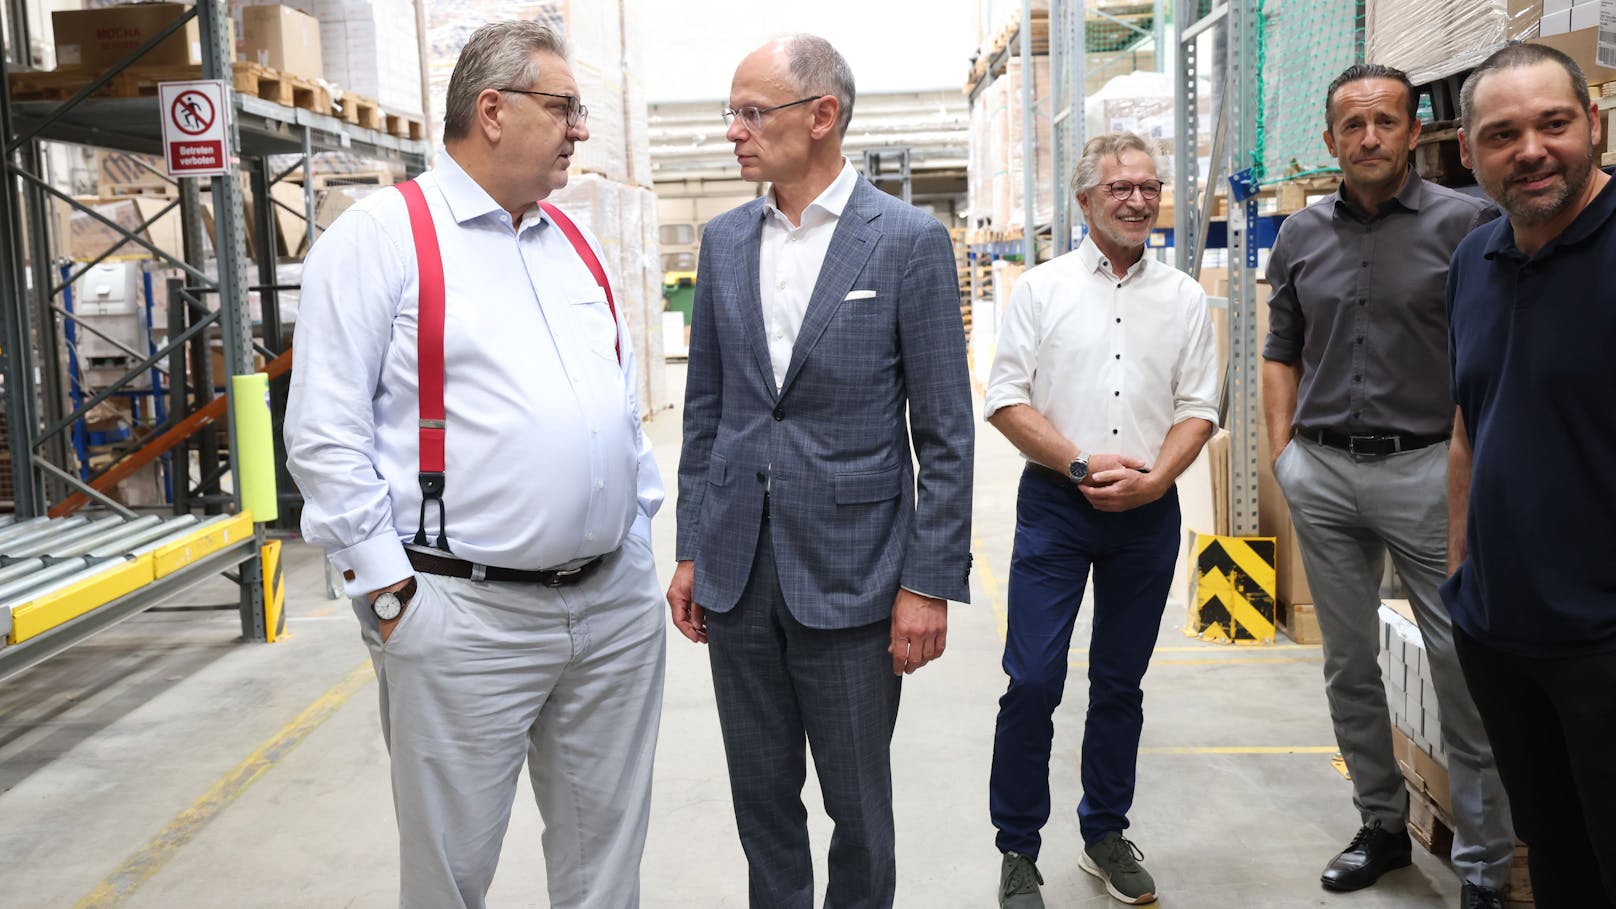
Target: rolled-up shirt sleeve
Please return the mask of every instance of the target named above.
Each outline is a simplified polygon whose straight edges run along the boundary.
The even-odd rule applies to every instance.
[[[1305,321],[1297,295],[1286,251],[1288,246],[1285,225],[1282,225],[1269,259],[1266,273],[1270,287],[1268,306],[1268,333],[1263,350],[1263,358],[1285,363],[1295,363],[1301,359],[1305,340]]]
[[[1175,377],[1173,425],[1194,418],[1204,419],[1216,426],[1218,422],[1220,379],[1217,368],[1217,348],[1206,294],[1197,284],[1186,281],[1193,289],[1186,316],[1186,336]]]
[[[373,401],[402,299],[413,279],[395,242],[368,211],[353,210],[337,220],[311,249],[304,268],[292,374],[284,429],[289,469],[303,496],[302,528],[305,539],[323,547],[346,580],[346,593],[356,597],[400,581],[414,574],[395,528],[387,484],[379,474],[372,454],[376,449]]]
[[[1031,405],[1032,382],[1036,367],[1039,342],[1039,304],[1028,281],[1022,280],[1015,285],[999,328],[996,350],[985,395],[984,416],[989,418],[1000,409],[1020,404]]]

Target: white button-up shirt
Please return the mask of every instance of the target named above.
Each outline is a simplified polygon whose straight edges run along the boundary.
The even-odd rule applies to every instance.
[[[800,225],[794,226],[778,207],[772,185],[765,198],[765,217],[761,235],[759,280],[764,324],[777,390],[782,386],[809,302],[841,215],[857,184],[857,172],[845,158],[844,167],[834,181],[802,212]]]
[[[1196,281],[1174,267],[1144,257],[1119,279],[1090,237],[1075,250],[1027,271],[1014,288],[1001,325],[984,407],[988,417],[1001,408],[1025,403],[1046,417],[1062,435],[1088,453],[1113,453],[1139,458],[1152,467],[1171,426],[1194,417],[1217,423],[1218,381],[1215,343],[1205,293]]]
[[[418,178],[436,226],[445,273],[446,524],[453,556],[480,564],[528,570],[563,567],[615,550],[631,531],[650,541],[650,521],[664,498],[662,482],[639,418],[633,347],[623,335],[621,366],[615,348],[622,329],[611,318],[604,293],[561,230],[533,205],[514,227],[509,214],[444,151],[436,168]],[[403,195],[382,190],[353,205],[316,242],[305,263],[286,426],[289,467],[305,498],[301,528],[349,577],[346,591],[355,597],[413,575],[403,544],[416,534],[421,502],[418,453],[417,260]],[[437,508],[427,509],[428,543],[437,539]]]

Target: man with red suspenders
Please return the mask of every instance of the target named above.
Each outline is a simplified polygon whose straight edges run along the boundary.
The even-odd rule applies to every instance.
[[[590,135],[563,40],[534,22],[504,22],[478,29],[461,52],[445,98],[444,149],[433,169],[395,191],[373,194],[342,215],[313,247],[306,263],[286,432],[290,468],[305,498],[303,530],[342,571],[376,669],[400,838],[401,908],[472,909],[485,906],[524,758],[545,824],[543,839],[551,907],[636,907],[664,678],[664,620],[650,545],[650,521],[663,500],[663,487],[639,420],[634,364],[595,245],[562,212],[539,201],[566,183],[572,148]]]

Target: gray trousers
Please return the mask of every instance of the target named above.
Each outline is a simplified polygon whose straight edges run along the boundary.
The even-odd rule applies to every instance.
[[[499,856],[525,758],[545,827],[543,837],[550,906],[620,909],[639,905],[639,867],[649,819],[653,759],[661,711],[665,665],[664,614],[650,546],[632,535],[591,577],[572,587],[472,581],[420,573],[418,594],[384,645],[366,600],[353,601],[378,677],[383,735],[389,748],[395,806],[400,835],[401,909],[483,909]]]
[[[1388,551],[1406,587],[1419,626],[1438,699],[1444,748],[1447,752],[1455,827],[1452,861],[1462,880],[1498,890],[1506,883],[1515,842],[1506,797],[1497,774],[1492,752],[1457,660],[1450,618],[1437,592],[1446,575],[1447,519],[1446,471],[1447,443],[1385,457],[1360,457],[1299,438],[1287,445],[1276,465],[1276,478],[1289,503],[1323,639],[1326,689],[1337,741],[1353,780],[1354,801],[1365,824],[1378,819],[1387,829],[1400,830],[1408,820],[1407,791],[1394,756],[1386,694],[1379,666],[1379,585]]]
[[[811,749],[827,813],[835,825],[829,849],[825,909],[889,909],[894,905],[896,880],[890,748],[900,701],[901,679],[894,674],[889,652],[890,621],[846,629],[814,629],[803,625],[790,614],[781,592],[768,522],[762,528],[749,582],[736,607],[724,613],[708,612],[709,654],[739,836],[748,864],[751,909],[813,909],[814,883],[806,810],[801,798],[807,770],[805,744]]]

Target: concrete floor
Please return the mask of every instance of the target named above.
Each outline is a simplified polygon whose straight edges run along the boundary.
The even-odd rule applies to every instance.
[[[347,602],[325,599],[319,553],[294,543],[287,550],[289,637],[274,646],[240,644],[234,612],[176,611],[146,613],[0,686],[0,906],[16,909],[79,907],[286,909],[396,906],[396,836],[372,675]],[[1417,851],[1415,868],[1395,872],[1369,892],[1331,896],[1317,886],[1318,871],[1358,828],[1348,784],[1330,763],[1333,750],[1317,647],[1227,648],[1184,637],[1183,583],[1168,606],[1147,687],[1146,721],[1132,831],[1169,907],[1431,907],[1456,905],[1457,883],[1443,861]],[[992,907],[999,870],[986,799],[1004,620],[1004,584],[1012,540],[1018,456],[984,423],[978,444],[973,605],[952,607],[948,654],[907,681],[895,745],[900,907]],[[744,907],[745,867],[733,824],[705,652],[670,630],[667,688],[643,889],[645,907]],[[1067,700],[1057,713],[1052,782],[1056,812],[1047,829],[1041,866],[1051,907],[1116,906],[1077,864],[1078,755],[1086,695],[1081,675],[1089,631],[1086,611],[1079,623]],[[547,907],[537,808],[520,794],[490,906]],[[660,414],[649,426],[670,486],[678,453],[679,412]],[[1208,526],[1207,478],[1199,465],[1182,483],[1187,527]],[[673,508],[670,500],[655,525],[664,583],[672,567]],[[232,591],[222,582],[192,591],[182,603],[227,602]],[[808,792],[821,877],[829,828]],[[669,384],[681,386],[684,367],[674,365]]]

